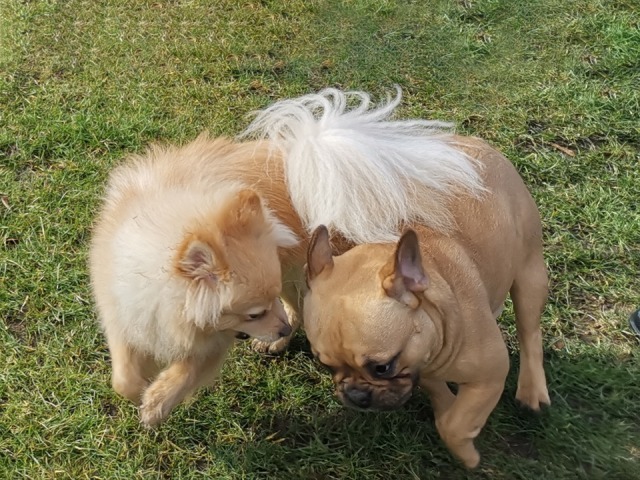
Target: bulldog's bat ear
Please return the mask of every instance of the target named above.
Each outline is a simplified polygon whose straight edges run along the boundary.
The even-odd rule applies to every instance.
[[[393,257],[385,268],[385,272],[389,272],[391,264],[392,268],[391,274],[387,274],[383,276],[383,288],[388,296],[395,299],[413,309],[418,308],[420,301],[419,294],[423,292],[427,289],[429,281],[427,276],[423,269],[419,245],[419,241],[416,233],[412,230],[407,230],[400,239],[398,243]]]
[[[332,251],[329,239],[329,234],[327,229],[324,225],[320,225],[315,230],[312,235],[309,248],[307,254],[307,262],[306,269],[307,283],[311,282],[319,275],[324,272],[330,272],[333,268],[333,262]]]
[[[418,237],[414,230],[407,230],[400,239],[397,246],[395,254],[395,272],[403,277],[405,287],[415,293],[422,292],[426,290],[428,286],[428,278],[423,268]]]

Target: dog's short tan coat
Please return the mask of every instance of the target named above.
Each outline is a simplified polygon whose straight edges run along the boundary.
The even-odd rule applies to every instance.
[[[450,205],[457,225],[455,233],[443,234],[416,223],[396,244],[366,244],[358,246],[340,256],[333,257],[326,230],[319,228],[313,237],[308,260],[308,281],[310,289],[305,299],[304,320],[306,333],[317,358],[332,370],[338,396],[346,405],[367,409],[397,408],[408,399],[415,384],[422,386],[430,395],[439,433],[450,451],[468,467],[475,467],[480,459],[473,442],[500,398],[509,366],[508,352],[496,322],[509,293],[514,304],[521,355],[516,399],[534,410],[550,403],[544,374],[540,319],[547,297],[547,274],[542,252],[541,223],[537,209],[521,178],[508,160],[480,139],[453,137],[452,142],[481,164],[487,193],[479,200],[462,195]],[[458,384],[457,396],[452,393],[446,382]]]

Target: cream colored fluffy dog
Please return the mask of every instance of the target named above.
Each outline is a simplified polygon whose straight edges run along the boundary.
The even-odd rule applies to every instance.
[[[180,160],[164,152],[156,152],[116,169],[111,176],[104,206],[96,224],[91,246],[90,267],[95,299],[110,349],[113,367],[113,387],[117,392],[135,402],[141,402],[141,421],[150,427],[164,419],[172,408],[198,387],[212,383],[235,336],[244,333],[271,342],[292,332],[278,297],[281,290],[281,271],[277,252],[279,247],[290,247],[296,243],[293,233],[273,217],[256,192],[233,184],[218,183],[215,188],[199,179],[198,171],[186,170]]]
[[[141,421],[150,427],[162,421],[176,405],[201,386],[212,385],[236,334],[252,335],[257,350],[280,351],[299,322],[305,286],[303,268],[310,230],[323,223],[332,230],[337,254],[356,244],[394,240],[401,225],[417,221],[445,234],[456,226],[446,203],[455,196],[477,196],[484,190],[475,162],[457,147],[455,140],[438,121],[388,121],[400,101],[400,95],[378,108],[370,108],[368,94],[330,89],[320,93],[282,101],[260,112],[243,136],[260,137],[256,140],[209,139],[205,134],[184,147],[154,147],[144,155],[132,157],[112,173],[91,242],[90,273],[98,312],[109,346],[113,367],[112,381],[115,391],[141,406]],[[287,303],[288,321],[278,296]]]

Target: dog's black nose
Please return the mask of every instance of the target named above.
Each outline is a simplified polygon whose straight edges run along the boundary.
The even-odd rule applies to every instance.
[[[239,332],[236,334],[236,338],[241,340],[245,340],[250,338],[251,337],[247,334],[243,332]]]
[[[347,399],[355,406],[359,408],[366,409],[370,407],[372,402],[372,396],[371,391],[367,390],[363,390],[356,388],[352,387],[348,387],[344,389],[344,393]]]
[[[288,324],[284,324],[278,333],[280,337],[285,337],[291,334],[292,330],[292,327],[287,323]]]

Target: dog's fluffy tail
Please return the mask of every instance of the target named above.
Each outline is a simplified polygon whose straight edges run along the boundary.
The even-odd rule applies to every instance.
[[[450,124],[436,121],[418,120],[390,121],[390,117],[401,101],[401,91],[398,86],[396,98],[376,108],[371,108],[369,95],[363,92],[345,92],[335,89],[327,89],[318,93],[276,103],[258,113],[243,135],[268,139],[282,154],[288,187],[294,207],[310,230],[323,223],[357,244],[394,241],[403,225],[414,222],[422,223],[445,232],[455,226],[447,206],[450,196],[464,194],[481,195],[483,187],[477,164],[450,143]]]

